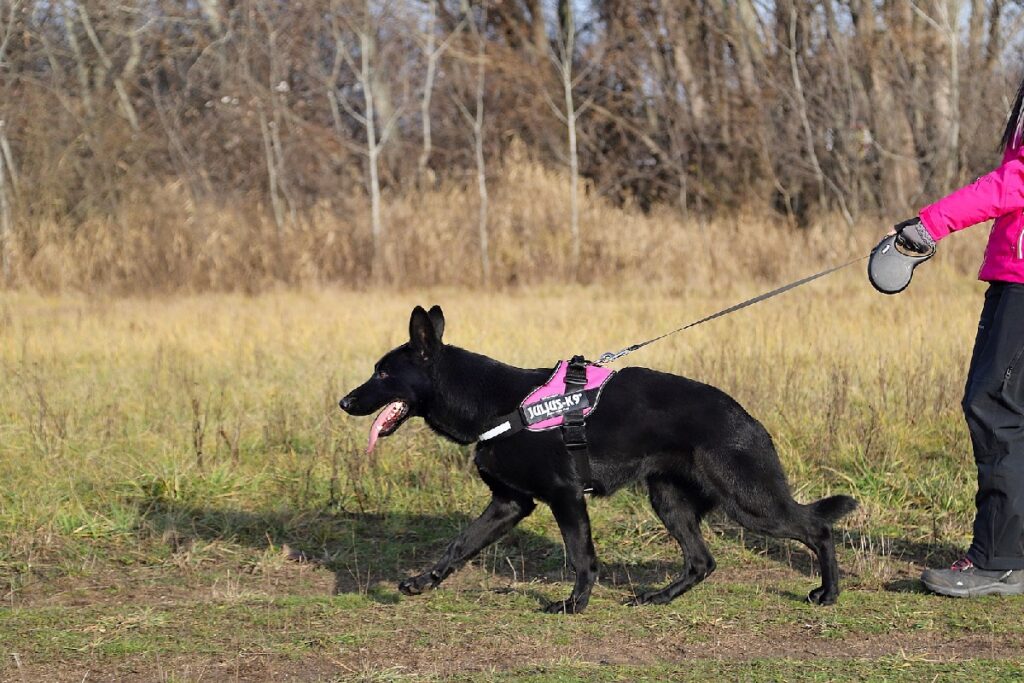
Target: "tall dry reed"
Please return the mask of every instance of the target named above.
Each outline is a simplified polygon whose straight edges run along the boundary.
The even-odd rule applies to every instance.
[[[148,193],[127,194],[112,215],[86,215],[71,223],[21,217],[11,241],[14,285],[49,292],[71,290],[119,294],[216,291],[258,292],[277,287],[332,284],[360,288],[369,285],[371,258],[369,207],[363,197],[350,197],[346,214],[325,205],[292,217],[279,232],[266,205],[194,201],[181,184],[170,184]],[[707,221],[663,206],[646,214],[630,206],[616,207],[583,183],[581,187],[582,262],[578,278],[582,284],[653,288],[676,291],[718,291],[751,281],[762,286],[864,253],[898,216],[848,226],[840,217],[824,218],[808,229],[792,227],[781,214],[748,212]],[[565,174],[513,153],[491,178],[489,222],[493,286],[501,289],[565,283],[571,279],[568,183]],[[403,288],[429,286],[482,287],[476,190],[448,183],[436,189],[388,196],[384,209],[385,236],[381,256],[386,284]],[[981,237],[950,241],[945,262],[963,274],[977,267]]]

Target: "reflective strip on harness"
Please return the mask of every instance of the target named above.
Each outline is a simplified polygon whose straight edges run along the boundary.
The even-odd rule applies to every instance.
[[[508,421],[506,421],[481,434],[478,439],[480,441],[485,441],[496,437],[511,430],[513,425]]]

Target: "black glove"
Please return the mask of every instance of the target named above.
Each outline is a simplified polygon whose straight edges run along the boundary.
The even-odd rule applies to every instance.
[[[918,217],[914,217],[897,224],[894,228],[898,236],[897,243],[910,251],[920,254],[929,254],[936,248],[936,243]]]

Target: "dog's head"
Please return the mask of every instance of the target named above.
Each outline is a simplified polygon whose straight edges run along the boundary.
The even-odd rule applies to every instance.
[[[370,429],[367,452],[372,451],[378,439],[393,434],[406,419],[413,415],[423,415],[433,395],[431,368],[441,350],[445,321],[441,308],[435,305],[428,312],[418,305],[412,310],[409,326],[410,341],[384,355],[375,365],[373,376],[339,401],[340,408],[352,416],[364,416],[380,410]]]

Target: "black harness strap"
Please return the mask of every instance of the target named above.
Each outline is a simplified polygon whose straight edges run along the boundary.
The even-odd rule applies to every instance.
[[[591,473],[589,450],[586,435],[585,420],[582,407],[565,414],[561,429],[563,441],[567,451],[574,461],[577,476],[583,493],[592,493],[595,489],[595,483]],[[587,382],[586,369],[587,364],[583,356],[577,355],[572,357],[568,364],[565,377],[566,394],[583,390]]]

